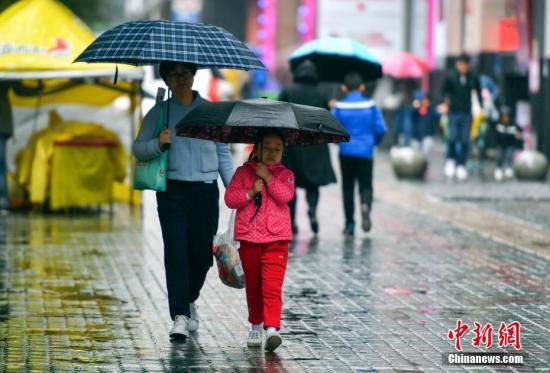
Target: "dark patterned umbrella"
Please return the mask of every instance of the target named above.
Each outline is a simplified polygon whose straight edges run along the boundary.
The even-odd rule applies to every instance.
[[[264,65],[249,48],[227,31],[219,27],[205,24],[159,20],[155,21],[138,21],[128,22],[117,26],[103,33],[78,56],[75,62],[104,62],[140,65],[158,64],[162,61],[172,61],[197,64],[199,68],[230,68],[246,70],[255,69],[265,69]]]
[[[349,136],[344,128],[332,115],[328,110],[321,108],[265,99],[250,99],[250,100],[215,102],[206,102],[200,105],[187,114],[176,126],[176,135],[198,138],[227,143],[254,143],[258,137],[258,134],[267,129],[275,129],[283,134],[286,145],[307,145],[327,143],[345,142],[349,141]]]

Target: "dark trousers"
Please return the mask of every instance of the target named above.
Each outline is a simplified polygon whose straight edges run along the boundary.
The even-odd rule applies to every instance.
[[[304,188],[306,192],[306,199],[308,206],[308,215],[311,219],[312,217],[316,217],[316,211],[319,199],[320,194],[319,187],[315,186],[311,186]],[[296,201],[296,192],[292,199],[289,203],[289,205],[291,216],[292,225],[295,225]]]
[[[7,154],[7,142],[10,137],[0,134],[0,209],[8,208],[9,203],[8,202],[8,194],[7,171],[7,160],[6,162]]]
[[[400,135],[403,134],[404,138],[404,146],[409,146],[411,141],[413,129],[412,118],[412,107],[405,107],[398,109],[394,112],[393,123],[393,145],[400,146]]]
[[[506,146],[501,146],[499,149],[499,155],[497,161],[497,167],[500,168],[512,168],[513,164],[513,159],[514,147],[513,145],[510,145]]]
[[[190,317],[189,302],[194,302],[198,297],[205,280],[207,273],[213,262],[212,248],[213,238],[217,230],[219,213],[219,193],[216,180],[212,183],[194,182],[187,182],[168,180],[166,192],[157,192],[158,213],[162,231],[164,246],[164,259],[170,315],[173,320],[177,314]]]
[[[355,185],[357,180],[359,186],[360,200],[362,205],[367,205],[370,211],[372,205],[373,193],[373,170],[374,160],[366,158],[356,157],[340,156],[340,163],[342,178],[343,199],[345,212],[346,224],[354,224],[354,201]]]
[[[447,159],[451,159],[455,160],[457,165],[465,165],[467,159],[470,136],[470,131],[472,119],[471,115],[466,113],[449,113],[449,135],[447,153]]]

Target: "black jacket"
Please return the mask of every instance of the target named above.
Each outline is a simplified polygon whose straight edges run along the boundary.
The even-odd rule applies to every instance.
[[[481,99],[479,79],[471,73],[468,73],[461,78],[461,76],[456,70],[446,76],[443,86],[443,94],[445,98],[449,100],[450,105],[448,110],[452,113],[464,113],[471,114],[472,89],[476,91],[478,99]]]
[[[283,163],[295,173],[295,186],[304,188],[316,186],[320,186],[336,182],[336,178],[331,164],[329,150],[326,144],[321,145],[301,146],[288,147],[285,151]],[[305,61],[297,67],[294,73],[294,83],[282,90],[279,96],[278,100],[299,104],[327,108],[328,99],[322,94],[317,85],[317,74],[315,66],[309,61]]]
[[[13,117],[11,104],[9,98],[9,92],[11,87],[15,92],[15,93],[21,96],[33,96],[38,95],[42,92],[41,88],[30,88],[26,87],[19,81],[0,81],[0,136],[11,137],[13,134]]]
[[[11,86],[10,82],[0,81],[0,135],[8,137],[12,136],[13,132],[13,116],[8,94]]]
[[[497,123],[495,127],[497,145],[501,147],[505,147],[514,146],[518,143],[519,140],[517,136],[521,135],[521,128],[516,124],[511,124]]]

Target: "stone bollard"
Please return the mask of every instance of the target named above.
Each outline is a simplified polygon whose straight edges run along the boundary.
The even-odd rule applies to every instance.
[[[427,167],[427,160],[421,152],[411,147],[393,147],[390,153],[392,164],[395,175],[399,178],[409,178],[420,179],[424,177]]]
[[[544,154],[533,150],[523,150],[515,159],[513,165],[515,176],[520,180],[536,180],[545,181],[548,169],[548,162]]]

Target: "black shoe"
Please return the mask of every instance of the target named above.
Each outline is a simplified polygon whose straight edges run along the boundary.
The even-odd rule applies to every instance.
[[[318,222],[316,216],[309,214],[308,213],[310,220],[310,225],[311,229],[314,234],[317,234],[319,230],[319,227]]]
[[[370,209],[369,210],[368,206],[363,206],[362,209],[362,228],[364,232],[368,232],[372,229],[371,228]]]
[[[353,237],[354,235],[354,224],[352,223],[348,223],[343,231],[343,234],[348,237]]]
[[[319,228],[318,222],[316,220],[312,220],[311,222],[310,220],[311,229],[312,231],[315,235],[318,234]]]

